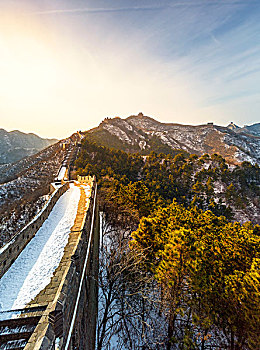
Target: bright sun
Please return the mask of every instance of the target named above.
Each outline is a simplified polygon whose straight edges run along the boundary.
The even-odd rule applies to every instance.
[[[13,28],[9,25],[4,27],[2,21],[0,36],[0,74],[1,78],[0,85],[0,96],[10,103],[25,104],[38,102],[54,84],[57,77],[57,66],[54,54],[39,37],[36,37],[36,33],[25,30],[22,26],[15,23]]]

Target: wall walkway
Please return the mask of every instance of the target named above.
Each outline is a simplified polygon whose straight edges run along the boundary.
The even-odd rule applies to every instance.
[[[85,191],[81,188],[81,196],[75,221],[70,234],[68,243],[65,248],[63,257],[48,286],[38,294],[36,298],[27,306],[31,309],[36,307],[45,308],[39,321],[24,350],[41,349],[41,350],[50,349],[78,349],[91,350],[95,348],[95,336],[97,312],[97,285],[98,263],[99,232],[98,211],[96,203],[96,184],[94,179],[89,179],[92,189],[90,198],[87,198]]]
[[[52,209],[56,203],[63,193],[67,191],[69,187],[69,183],[65,183],[60,187],[55,189],[48,201],[42,209],[29,224],[28,224],[20,231],[6,244],[0,249],[0,279],[9,268],[25,247],[35,235],[38,230],[44,222],[48,217]]]

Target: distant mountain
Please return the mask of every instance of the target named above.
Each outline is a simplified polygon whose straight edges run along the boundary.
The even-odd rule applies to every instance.
[[[240,127],[235,124],[232,122],[226,127],[236,132],[237,133],[242,133],[249,134],[251,135],[260,137],[260,123],[258,123],[250,125],[245,125],[244,127]]]
[[[259,129],[259,123],[248,127],[251,133],[240,130],[244,128],[241,128],[232,123],[229,127],[218,126],[211,123],[195,126],[170,123],[161,123],[152,118],[139,113],[137,116],[131,116],[125,119],[118,118],[107,118],[97,127],[87,132],[89,138],[102,145],[130,152],[140,152],[143,154],[148,154],[152,151],[170,153],[180,149],[189,153],[194,153],[200,155],[206,153],[210,154],[217,153],[223,156],[230,164],[235,164],[247,161],[260,164],[260,137],[257,133]]]
[[[251,126],[246,125],[242,128],[240,128],[237,132],[241,133],[241,132],[249,134],[256,136],[259,136],[260,138],[260,123],[255,123],[257,124],[249,125]]]
[[[27,134],[20,131],[16,130],[9,132],[3,129],[0,129],[0,164],[13,163],[23,158],[34,154],[54,143],[58,141],[55,139],[45,139],[38,136],[32,133]]]

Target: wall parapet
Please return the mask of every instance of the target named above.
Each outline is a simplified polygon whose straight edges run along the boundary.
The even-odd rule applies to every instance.
[[[95,346],[95,336],[97,312],[97,285],[98,263],[99,232],[98,205],[95,205],[97,192],[96,182],[95,178],[89,177],[88,182],[92,188],[90,197],[87,204],[83,205],[80,210],[83,213],[79,215],[79,219],[77,231],[72,231],[62,259],[59,266],[55,272],[52,280],[48,288],[52,291],[52,301],[47,302],[47,307],[26,346],[24,350],[46,350],[51,349],[70,350],[76,348],[80,350],[92,350]],[[41,298],[36,298],[28,307],[39,305]],[[49,295],[49,290],[45,290],[42,296]],[[58,280],[58,288],[54,287],[57,278]]]
[[[94,179],[93,181],[94,177],[87,175],[89,176],[85,176],[77,175],[77,181],[80,183],[90,182],[93,183]]]
[[[10,267],[26,246],[35,235],[44,222],[48,217],[52,209],[58,200],[69,188],[69,183],[65,183],[60,187],[55,190],[48,201],[37,215],[20,231],[13,236],[0,250],[0,279]]]

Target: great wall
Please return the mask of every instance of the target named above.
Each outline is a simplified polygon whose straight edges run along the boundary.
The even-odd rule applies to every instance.
[[[97,185],[94,177],[79,177],[75,180],[70,180],[68,163],[67,170],[61,169],[62,175],[50,187],[50,198],[37,216],[0,249],[0,349],[23,349],[27,350],[38,349],[95,349],[95,341],[97,310],[97,288],[99,241],[99,218],[97,200]],[[48,250],[56,250],[49,247],[48,243],[52,236],[48,236],[53,220],[63,220],[69,228],[66,243],[62,249],[61,259],[55,264],[47,284],[44,276],[45,286],[41,288],[42,281],[30,281],[37,278],[37,268],[44,275],[44,270],[49,268],[48,260],[54,256],[48,257]],[[29,255],[36,250],[33,245],[47,232],[47,238],[44,242],[42,251],[36,254],[35,261]],[[74,210],[72,226],[66,218],[69,205]],[[13,283],[23,275],[20,290],[16,292]],[[28,274],[22,271],[24,263],[31,259]],[[54,241],[53,245],[58,244],[58,228],[52,233]],[[61,217],[57,219],[57,209],[60,205]],[[45,248],[47,256],[41,257]],[[25,305],[20,301],[25,300]],[[13,300],[10,295],[14,295]]]

